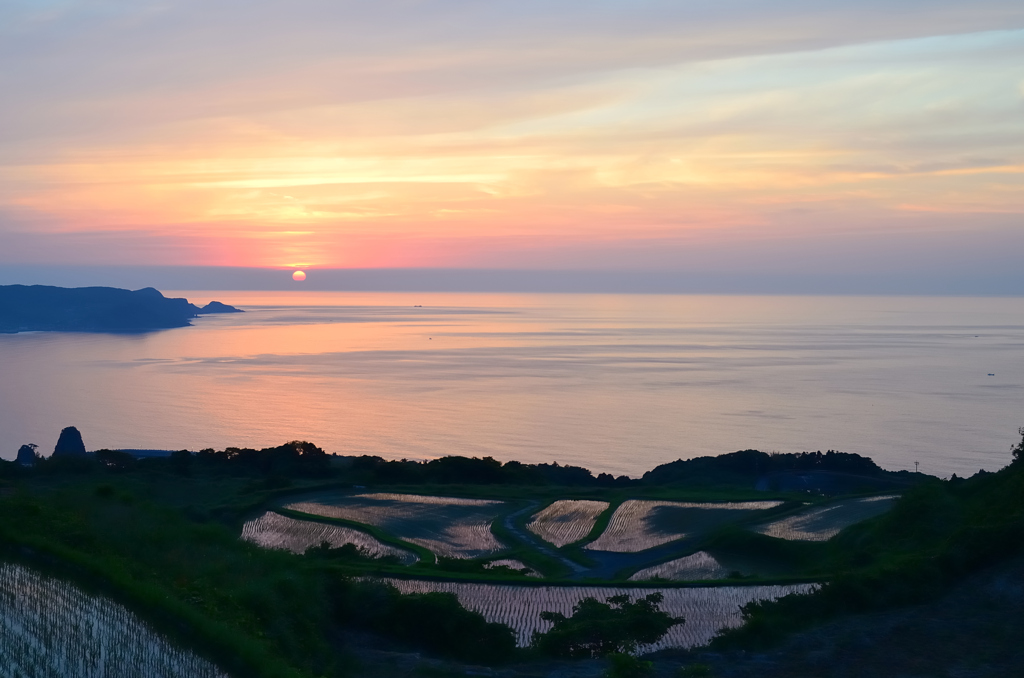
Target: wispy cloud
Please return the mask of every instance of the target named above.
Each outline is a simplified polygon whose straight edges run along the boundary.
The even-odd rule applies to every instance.
[[[672,267],[696,247],[742,250],[751,238],[785,244],[793,265],[809,254],[796,243],[839,243],[850,233],[923,232],[919,214],[934,215],[933,229],[1006,234],[1006,215],[1024,215],[1024,7],[1015,2],[775,2],[289,2],[20,2],[0,6],[0,240],[8,260],[221,264],[371,266],[403,265],[606,266]]]

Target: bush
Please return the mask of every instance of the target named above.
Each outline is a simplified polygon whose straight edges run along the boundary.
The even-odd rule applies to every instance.
[[[572,617],[567,617],[561,613],[546,611],[541,613],[541,618],[554,624],[547,633],[535,632],[531,642],[534,647],[544,654],[557,657],[588,658],[635,652],[638,646],[657,642],[675,625],[685,623],[683,618],[676,618],[658,609],[663,597],[661,593],[653,593],[632,603],[627,595],[615,596],[608,599],[608,603],[602,603],[593,598],[585,598],[574,606]]]
[[[653,675],[653,662],[641,660],[629,654],[621,653],[613,653],[608,656],[609,662],[609,669],[604,673],[605,678],[646,678]]]
[[[363,628],[368,626],[375,632],[428,652],[463,661],[490,665],[504,663],[516,654],[516,637],[507,625],[487,621],[481,614],[464,609],[454,594],[447,593],[401,594],[393,587],[351,583],[336,592],[336,600],[339,604],[338,613],[348,625]]]

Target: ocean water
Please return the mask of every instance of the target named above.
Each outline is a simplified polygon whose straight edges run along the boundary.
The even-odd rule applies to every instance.
[[[246,309],[246,314],[201,317],[192,327],[135,335],[31,333],[0,336],[0,456],[11,460],[21,444],[33,442],[49,453],[63,426],[78,426],[88,447],[167,449],[274,445],[295,439],[311,440],[330,452],[419,459],[454,454],[583,465],[597,472],[638,475],[662,462],[751,448],[784,452],[836,449],[870,456],[887,469],[914,469],[942,476],[1002,468],[1024,422],[1024,298],[631,295],[222,292],[172,293],[202,304],[213,298]]]

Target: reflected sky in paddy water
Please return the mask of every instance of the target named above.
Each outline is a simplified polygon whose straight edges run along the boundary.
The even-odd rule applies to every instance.
[[[271,445],[307,438],[331,452],[417,458],[456,454],[583,465],[594,470],[637,475],[665,461],[750,448],[786,452],[835,449],[871,456],[887,469],[914,469],[941,475],[997,469],[1009,461],[1009,449],[1024,421],[1024,300],[1013,298],[960,298],[451,294],[171,292],[202,304],[213,298],[245,308],[246,314],[204,317],[191,327],[141,335],[35,334],[0,335],[0,455],[10,460],[21,443],[34,442],[49,453],[62,426],[78,425],[89,447],[164,449]]]

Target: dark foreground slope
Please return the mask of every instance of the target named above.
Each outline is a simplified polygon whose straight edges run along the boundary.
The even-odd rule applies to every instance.
[[[695,658],[695,662],[710,667],[708,674],[722,678],[857,678],[864,676],[899,676],[905,678],[1015,678],[1024,672],[1024,565],[1024,558],[1017,557],[989,568],[964,580],[938,600],[894,610],[845,616],[815,629],[796,634],[778,647],[758,654],[740,653],[713,654]]]
[[[1024,665],[1024,632],[1019,621],[1024,618],[1024,558],[1014,558],[969,577],[933,602],[882,611],[848,615],[792,636],[774,648],[752,652],[740,650],[719,651],[667,652],[649,657],[653,666],[646,678],[900,678],[1018,678]],[[568,661],[530,661],[492,670],[401,651],[366,633],[349,641],[359,665],[358,678],[385,676],[396,678],[452,678],[470,675],[489,675],[504,678],[608,678],[608,663],[602,660]]]
[[[214,301],[201,309],[182,298],[166,298],[157,289],[147,288],[134,291],[104,287],[66,288],[47,286],[0,285],[0,333],[12,333],[28,331],[123,332],[137,332],[188,326],[191,320],[201,314],[239,312],[239,309]]]
[[[419,489],[465,496],[510,497],[537,501],[555,496],[620,497],[653,491],[656,496],[683,500],[691,494],[632,480],[602,488],[589,472],[568,472],[595,487],[525,487],[499,483],[507,472],[514,477],[547,476],[559,482],[565,468],[506,467],[493,460],[450,459],[449,463],[387,466],[381,459],[332,457],[310,443],[295,442],[264,450],[179,451],[166,458],[139,458],[117,451],[34,459],[32,466],[0,461],[0,560],[13,560],[98,590],[131,607],[156,628],[221,665],[234,677],[287,678],[486,675],[519,678],[547,676],[597,678],[608,670],[605,661],[564,662],[545,659],[540,651],[516,650],[511,630],[466,610],[445,594],[404,595],[361,576],[391,576],[399,566],[413,576],[523,584],[519,576],[448,569],[444,562],[401,566],[342,549],[312,549],[303,555],[264,549],[238,539],[242,523],[292,494],[349,487],[394,472],[433,484],[490,470],[495,482],[478,485],[420,485]],[[772,549],[808,555],[809,578],[826,583],[818,593],[746,607],[747,626],[721,635],[713,650],[661,653],[650,658],[657,678],[693,676],[975,676],[1015,675],[1024,641],[1021,625],[1021,551],[1024,544],[1024,439],[1007,469],[966,479],[929,479],[907,486],[889,513],[847,528],[831,540],[802,549],[764,535],[721,533],[732,549]],[[768,471],[858,465],[830,472],[871,472],[864,460],[816,454],[772,458]],[[734,492],[748,497],[752,472],[743,472]],[[410,486],[376,485],[371,491],[408,491]],[[765,461],[760,455],[742,454],[721,462],[730,465],[744,458]]]

